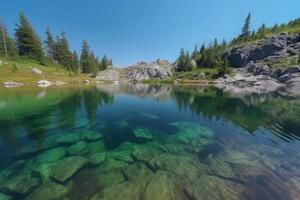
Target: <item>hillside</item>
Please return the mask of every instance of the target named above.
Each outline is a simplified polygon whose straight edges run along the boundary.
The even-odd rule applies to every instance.
[[[0,58],[0,82],[2,83],[10,81],[15,82],[26,84],[36,84],[40,80],[56,81],[60,81],[68,83],[77,83],[82,82],[85,80],[93,80],[85,74],[80,74],[76,75],[73,73],[59,66],[44,66],[40,65],[37,61],[26,59],[8,59]]]

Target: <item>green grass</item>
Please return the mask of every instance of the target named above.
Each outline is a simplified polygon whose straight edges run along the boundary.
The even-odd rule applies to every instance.
[[[197,74],[204,73],[206,77],[205,79],[212,79],[219,73],[220,69],[221,68],[195,68],[191,70],[193,71],[182,72],[178,72],[175,74],[175,78],[178,79],[184,79],[195,80],[199,79]],[[226,70],[226,73],[229,73],[229,70]]]
[[[34,84],[38,81],[44,79],[51,81],[77,82],[80,82],[87,79],[91,80],[92,79],[83,74],[76,75],[66,70],[59,66],[51,65],[53,66],[43,66],[36,61],[28,59],[18,58],[8,59],[0,58],[3,63],[0,67],[0,81],[1,83],[9,81],[19,82],[29,84]],[[32,69],[33,67],[38,69],[42,71],[42,74],[38,74],[34,73]]]

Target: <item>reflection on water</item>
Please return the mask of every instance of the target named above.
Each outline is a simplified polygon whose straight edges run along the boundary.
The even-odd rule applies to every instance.
[[[0,199],[10,198],[17,199],[131,199],[192,199],[300,199],[300,99],[285,97],[275,93],[262,95],[230,93],[208,87],[134,84],[132,85],[100,85],[96,87],[74,88],[57,88],[39,89],[21,88],[0,90]]]

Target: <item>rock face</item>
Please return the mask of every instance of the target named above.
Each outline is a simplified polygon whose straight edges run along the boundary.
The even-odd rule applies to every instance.
[[[127,68],[127,77],[129,81],[138,81],[154,79],[168,79],[172,77],[173,73],[173,67],[168,61],[164,61],[158,60],[157,61],[149,63],[145,62],[141,62]]]
[[[96,77],[97,80],[102,81],[115,81],[120,79],[120,75],[121,71],[120,69],[113,69],[112,68],[99,72],[97,76]]]
[[[300,34],[290,35],[283,33],[279,35],[269,36],[264,39],[254,43],[248,44],[230,49],[225,54],[229,61],[233,67],[244,67],[251,61],[255,62],[260,61],[274,59],[278,59],[290,56],[297,55],[300,53]]]
[[[229,49],[224,56],[227,57],[232,66],[240,69],[234,70],[235,72],[233,76],[226,76],[217,80],[217,87],[234,92],[266,93],[280,89],[289,95],[300,95],[299,88],[300,90],[300,66],[291,64],[296,62],[300,53],[300,34],[288,35],[286,32],[278,35],[269,36],[262,40]],[[275,64],[279,65],[276,69]]]

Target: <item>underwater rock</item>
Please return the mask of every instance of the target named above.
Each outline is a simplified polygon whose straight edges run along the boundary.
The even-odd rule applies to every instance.
[[[253,157],[252,157],[248,154],[241,152],[240,152],[233,150],[227,150],[225,156],[224,154],[224,158],[227,162],[238,165],[253,166],[261,166],[261,163]]]
[[[23,195],[27,194],[31,192],[35,189],[40,185],[40,180],[38,177],[34,177],[29,174],[25,174],[27,175],[22,175],[18,176],[15,178],[10,180],[4,185],[3,190],[7,192],[5,193],[19,194]]]
[[[132,155],[136,160],[144,162],[150,162],[151,159],[155,156],[159,154],[163,153],[163,151],[155,146],[151,144],[152,145],[148,144],[150,145],[144,145],[136,146],[132,153]]]
[[[86,150],[87,143],[82,141],[80,141],[74,144],[69,147],[68,148],[67,150],[68,154],[73,155],[82,155],[86,153],[87,152],[87,148]]]
[[[37,189],[26,198],[26,200],[56,200],[65,199],[63,198],[67,196],[68,191],[64,186],[53,182],[48,181],[44,183]]]
[[[59,148],[55,148],[48,150],[45,152],[41,154],[37,157],[37,162],[44,163],[48,163],[57,161],[61,159],[65,156],[66,152],[66,149],[62,147],[57,147]]]
[[[143,192],[146,185],[146,181],[140,181],[138,182],[125,182],[108,188],[104,188],[104,190],[96,194],[91,200],[115,200],[119,199],[126,200],[139,200],[143,199]]]
[[[131,150],[123,150],[117,151],[118,150],[111,152],[108,153],[108,156],[116,160],[124,161],[129,163],[133,163],[134,161],[133,157],[131,155]]]
[[[104,161],[106,157],[106,153],[104,152],[99,152],[101,153],[96,153],[91,156],[90,159],[90,163],[94,165],[98,165],[104,162]]]
[[[105,144],[103,140],[98,140],[96,141],[95,141],[87,143],[86,150],[90,155],[97,153],[106,151]]]
[[[179,183],[178,185],[179,180],[175,178],[173,174],[169,172],[159,171],[157,171],[147,185],[147,186],[144,193],[144,200],[158,200],[156,199],[165,200],[178,200],[187,199],[184,194],[181,188],[178,187]],[[183,185],[185,184],[181,184],[179,185]]]
[[[13,198],[9,196],[2,193],[0,193],[0,200],[13,200]]]
[[[69,157],[56,162],[55,162],[51,168],[51,178],[55,179],[55,180],[60,182],[64,182],[68,179],[72,177],[77,171],[84,167],[88,164],[88,160],[86,158],[79,156],[71,156],[73,157]]]
[[[124,129],[129,128],[129,125],[127,121],[123,120],[122,121],[118,121],[114,122],[114,126],[118,128],[119,129]]]
[[[120,169],[115,169],[117,168],[110,170],[104,170],[99,167],[99,168],[95,170],[95,177],[98,181],[98,183],[101,187],[102,188],[109,188],[111,187],[119,184],[125,182],[125,181],[124,177]]]
[[[51,163],[42,163],[40,164],[39,164],[32,169],[34,173],[39,174],[39,176],[40,176],[47,179],[49,178],[52,172],[51,168],[53,164]]]
[[[198,125],[199,124],[192,122],[188,122],[183,121],[179,122],[175,122],[168,124],[171,126],[175,127],[177,130],[176,134],[180,134],[177,137],[179,140],[185,144],[187,144],[194,139],[199,137],[203,137],[210,138],[214,136],[212,129]]]
[[[209,174],[212,174],[227,178],[232,178],[236,177],[234,171],[227,162],[223,159],[223,155],[222,155],[215,157],[211,154],[210,154],[207,159],[209,167],[208,165],[208,168]]]
[[[78,134],[76,133],[63,132],[58,135],[61,135],[57,137],[55,141],[55,144],[71,144],[76,142],[80,140],[80,138]]]
[[[103,136],[101,133],[94,131],[85,131],[81,133],[81,137],[79,137],[83,140],[91,141],[98,140],[104,137]]]
[[[107,155],[107,159],[105,159],[105,162],[101,163],[103,164],[99,166],[102,170],[103,171],[116,170],[120,170],[125,168],[129,166],[130,164],[127,162],[119,160],[114,159],[108,156]]]
[[[153,174],[153,172],[142,163],[138,162],[136,163],[135,163],[122,170],[123,174],[126,178],[127,180],[132,181],[137,180],[150,178]]]
[[[167,153],[163,153],[158,155],[157,155],[150,161],[150,165],[151,165],[153,169],[163,170],[171,172],[180,176],[183,178],[187,178],[191,180],[192,180],[198,176],[204,174],[207,170],[207,166],[199,162],[194,158],[186,154],[185,155],[171,154]]]
[[[242,193],[245,188],[244,188],[240,185],[234,182],[214,176],[206,175],[205,175],[200,178],[193,184],[188,187],[185,187],[185,188],[189,194],[193,197],[192,199],[200,200],[204,199],[215,200],[223,199],[238,200],[245,200],[246,198],[242,196]]]
[[[139,140],[144,142],[153,140],[153,135],[151,131],[152,130],[150,130],[147,128],[136,128],[138,129],[134,129],[133,132],[134,136]]]

